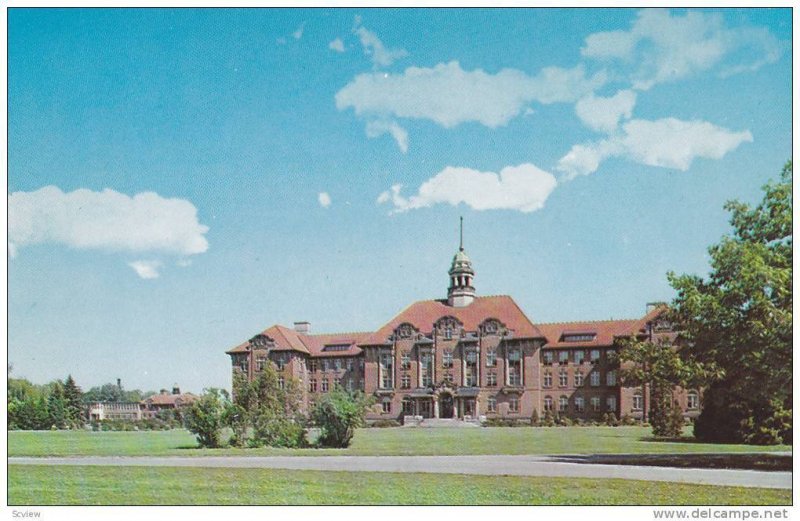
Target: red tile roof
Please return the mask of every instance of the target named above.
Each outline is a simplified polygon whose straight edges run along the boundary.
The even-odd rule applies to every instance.
[[[279,325],[274,325],[260,333],[275,341],[272,351],[297,351],[314,356],[347,356],[361,354],[361,349],[357,346],[372,334],[367,332],[340,333],[311,335],[297,332],[292,329]],[[249,340],[240,344],[227,352],[228,354],[248,352]],[[330,345],[347,346],[345,350],[325,351],[325,347]]]
[[[611,346],[616,336],[630,336],[640,321],[635,319],[633,320],[617,320],[537,324],[546,340],[545,348]],[[564,335],[578,335],[593,334],[594,338],[590,341],[563,341]]]
[[[533,324],[509,295],[478,297],[466,307],[453,307],[448,305],[446,300],[432,300],[415,302],[402,311],[367,340],[368,344],[383,344],[401,323],[410,323],[423,332],[432,332],[433,324],[442,317],[451,316],[459,320],[467,331],[477,331],[479,325],[487,319],[492,318],[497,319],[513,332],[514,338],[534,338],[542,336],[541,332]]]

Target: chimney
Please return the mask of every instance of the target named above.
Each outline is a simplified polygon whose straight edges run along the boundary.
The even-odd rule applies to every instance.
[[[305,321],[302,321],[298,322],[294,322],[294,330],[299,333],[304,334],[308,334],[310,331],[311,327],[309,322]]]
[[[161,395],[168,395],[168,391],[165,389],[161,389],[160,392]]]
[[[121,383],[121,379],[119,378],[118,377],[116,381],[117,385],[117,387],[121,392],[122,388]]]
[[[179,395],[180,393],[180,388],[175,384],[172,389],[172,394],[175,395]]]

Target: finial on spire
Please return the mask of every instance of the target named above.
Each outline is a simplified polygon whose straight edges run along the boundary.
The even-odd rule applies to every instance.
[[[463,216],[461,216],[460,219],[460,242],[459,251],[464,251],[463,244]]]

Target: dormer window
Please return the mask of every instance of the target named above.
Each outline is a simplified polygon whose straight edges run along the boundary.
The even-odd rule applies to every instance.
[[[596,334],[592,332],[582,332],[580,333],[570,333],[562,335],[562,342],[591,342],[595,340]]]
[[[350,348],[350,344],[328,344],[323,347],[323,352],[333,352],[346,351]]]
[[[446,329],[445,327],[445,333],[444,335],[445,339],[449,340],[452,339],[452,334],[453,332],[451,327],[447,327]]]

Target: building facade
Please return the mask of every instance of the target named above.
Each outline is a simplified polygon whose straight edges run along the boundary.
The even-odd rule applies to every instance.
[[[242,371],[252,380],[269,362],[277,366],[281,385],[293,378],[302,385],[304,407],[309,408],[321,395],[334,389],[359,390],[375,397],[376,404],[366,418],[370,420],[390,419],[404,421],[426,418],[456,418],[474,422],[488,418],[525,419],[550,413],[575,419],[598,420],[608,414],[644,419],[648,406],[647,388],[623,388],[619,382],[619,366],[615,359],[619,339],[635,337],[657,341],[663,338],[673,341],[676,335],[663,317],[664,307],[649,304],[644,315],[636,319],[534,324],[510,296],[477,296],[474,284],[475,272],[462,244],[451,262],[447,299],[420,301],[409,306],[376,331],[314,335],[307,322],[296,322],[293,328],[275,325],[228,351],[234,372]],[[697,390],[679,390],[675,396],[687,417],[699,414],[700,396]]]

